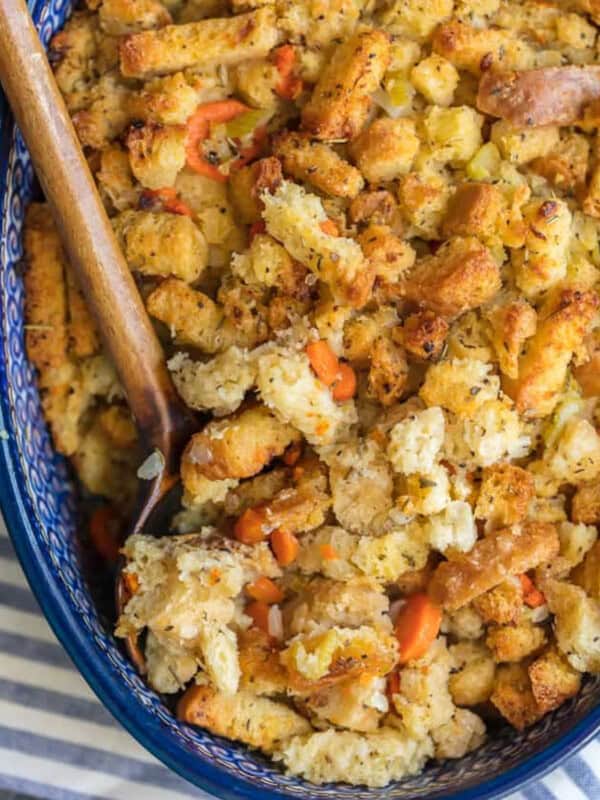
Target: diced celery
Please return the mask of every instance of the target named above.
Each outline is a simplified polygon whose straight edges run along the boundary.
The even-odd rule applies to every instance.
[[[267,114],[264,109],[253,109],[229,121],[226,125],[226,136],[232,139],[240,139],[252,133],[262,122],[266,121]]]

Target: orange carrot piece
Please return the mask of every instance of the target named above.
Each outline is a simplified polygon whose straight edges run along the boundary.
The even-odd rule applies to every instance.
[[[194,213],[190,207],[180,199],[175,189],[168,187],[155,190],[147,189],[143,191],[140,199],[143,206],[145,200],[150,200],[154,198],[160,200],[164,210],[171,213],[193,217]]]
[[[269,632],[269,607],[266,603],[259,601],[254,601],[246,606],[245,613],[253,619],[253,626],[258,628],[268,634]]]
[[[282,459],[285,465],[290,467],[295,465],[299,460],[302,454],[302,447],[300,443],[294,443],[288,447],[288,449],[283,453]]]
[[[334,547],[330,544],[322,544],[320,547],[321,557],[325,560],[336,560],[340,557]]]
[[[318,224],[322,232],[328,235],[337,237],[339,234],[339,230],[335,222],[331,219],[327,219],[327,220]]]
[[[523,592],[523,597],[525,604],[532,608],[540,607],[546,603],[546,599],[544,595],[535,585],[529,576],[522,574],[519,577]]]
[[[271,546],[277,561],[280,566],[284,567],[294,562],[298,555],[300,547],[298,539],[289,531],[278,527],[272,534],[270,538]]]
[[[277,48],[274,52],[274,62],[280,76],[280,79],[275,88],[275,92],[281,97],[288,100],[295,100],[303,90],[303,83],[301,79],[293,74],[296,63],[296,53],[294,48],[290,43]]]
[[[246,585],[245,590],[248,596],[255,600],[263,602],[269,605],[281,602],[284,596],[282,590],[271,580],[265,576],[261,576],[253,582]]]
[[[311,367],[319,379],[327,386],[331,386],[339,376],[340,362],[328,343],[324,340],[319,340],[314,342],[310,342],[306,347],[306,351]]]
[[[130,598],[137,593],[140,587],[138,576],[134,573],[128,572],[123,572],[122,575],[123,581],[127,592]]]
[[[349,364],[341,363],[339,367],[339,376],[333,385],[331,390],[334,400],[341,402],[352,398],[356,394],[357,386],[357,379],[355,371]]]
[[[249,508],[242,514],[236,522],[233,530],[235,538],[239,541],[245,544],[256,544],[266,539],[267,534],[264,529],[264,525],[266,521],[266,515],[264,509],[260,508]]]
[[[222,123],[227,122],[248,111],[248,107],[239,101],[232,99],[201,104],[196,111],[190,118],[187,123],[186,157],[188,166],[199,174],[220,182],[226,182],[228,178],[216,166],[209,163],[201,153],[199,147],[202,141],[208,137],[210,123]]]
[[[442,617],[442,612],[440,607],[433,603],[425,593],[418,593],[409,597],[400,611],[395,627],[395,633],[399,643],[399,660],[401,664],[423,657],[437,636],[440,628]]]
[[[119,555],[119,551],[121,540],[122,521],[114,509],[111,505],[106,504],[101,506],[94,511],[90,519],[89,526],[89,531],[90,537],[95,548],[102,558],[111,563],[117,561]]]

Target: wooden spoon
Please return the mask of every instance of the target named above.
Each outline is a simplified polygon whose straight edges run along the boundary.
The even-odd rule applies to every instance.
[[[106,348],[116,367],[137,425],[145,454],[159,450],[164,460],[160,473],[152,480],[143,481],[140,502],[130,532],[141,532],[150,515],[177,480],[180,454],[194,427],[193,417],[178,397],[165,364],[164,355],[127,264],[117,242],[67,111],[24,0],[0,0],[0,80],[29,151],[39,180],[61,235],[64,247],[98,325]]]

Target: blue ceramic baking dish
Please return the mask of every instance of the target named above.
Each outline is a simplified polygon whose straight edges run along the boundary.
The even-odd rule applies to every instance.
[[[500,798],[553,769],[600,730],[600,680],[587,680],[579,696],[522,734],[502,729],[485,746],[463,759],[434,765],[419,776],[381,790],[340,785],[313,786],[285,776],[266,761],[243,747],[181,725],[136,674],[102,620],[86,582],[76,535],[75,494],[65,462],[55,454],[43,420],[33,372],[25,356],[23,334],[23,291],[20,266],[22,256],[21,237],[25,208],[37,189],[28,155],[0,96],[0,346],[0,502],[14,545],[34,592],[56,634],[87,681],[105,705],[142,745],[184,778],[223,799],[280,800],[303,797],[313,800],[396,800],[445,798],[459,800]],[[30,7],[45,45],[72,12],[73,0],[31,0]]]

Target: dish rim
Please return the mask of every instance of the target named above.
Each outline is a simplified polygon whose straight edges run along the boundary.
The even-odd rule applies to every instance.
[[[251,787],[248,780],[234,777],[172,744],[161,732],[159,722],[139,709],[130,715],[128,707],[129,693],[126,686],[102,671],[100,661],[94,659],[88,646],[89,635],[65,602],[57,578],[42,557],[32,518],[24,502],[24,482],[18,479],[24,476],[17,450],[9,392],[0,390],[0,426],[9,436],[0,440],[0,508],[12,543],[29,585],[47,621],[78,671],[102,703],[122,726],[147,750],[175,773],[193,785],[223,800],[289,800],[289,795],[276,790],[266,790]],[[576,753],[600,732],[600,702],[571,729],[540,751],[501,774],[467,788],[445,795],[445,800],[498,800],[539,780]],[[14,122],[0,89],[0,209],[4,209],[10,153],[13,142]],[[0,389],[8,385],[5,356],[4,309],[0,303]]]

